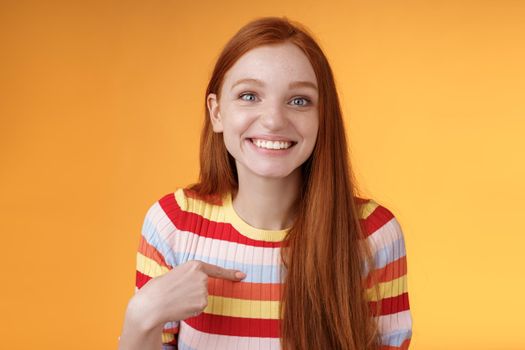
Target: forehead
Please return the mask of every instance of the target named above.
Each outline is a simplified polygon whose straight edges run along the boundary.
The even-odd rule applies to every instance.
[[[307,57],[300,48],[291,43],[276,44],[260,46],[250,50],[240,57],[225,75],[224,84],[230,86],[240,79],[247,78],[252,78],[262,80],[271,83],[294,81],[310,81],[316,85],[316,76],[312,66]]]

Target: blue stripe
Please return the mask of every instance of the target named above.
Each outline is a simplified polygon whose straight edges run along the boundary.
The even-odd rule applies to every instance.
[[[146,215],[143,225],[142,230],[142,234],[148,243],[157,249],[161,254],[163,256],[166,263],[171,266],[176,266],[176,262],[173,249],[165,242],[161,239],[158,231],[155,224],[151,221],[150,217],[152,214],[152,209],[150,209]]]
[[[195,348],[193,348],[187,345],[181,340],[179,338],[178,345],[178,350],[195,350]]]
[[[176,350],[177,348],[173,345],[166,344],[162,344],[162,350]]]
[[[409,330],[400,330],[393,332],[381,335],[381,341],[383,345],[386,345],[396,347],[400,347],[401,345],[406,339],[411,338],[412,334],[412,329],[407,329]]]
[[[393,242],[389,245],[383,248],[376,253],[374,257],[375,263],[375,268],[377,269],[381,268],[394,261],[406,255],[405,247],[404,238],[400,237],[401,238]]]
[[[374,263],[375,269],[379,269],[384,267],[388,264],[406,255],[406,252],[404,238],[402,235],[398,240],[393,242],[379,250],[374,254]],[[361,266],[364,276],[368,275],[369,269],[367,261],[363,261]]]
[[[275,284],[280,283],[279,274],[280,266],[268,265],[256,265],[236,262],[228,260],[220,259],[216,257],[213,258],[208,256],[197,255],[193,253],[175,253],[176,260],[182,263],[192,260],[198,260],[228,269],[232,269],[241,271],[247,274],[246,278],[242,280],[243,282],[258,283],[270,283]]]
[[[165,323],[163,327],[163,329],[170,329],[179,327],[179,321],[170,321],[166,323]]]

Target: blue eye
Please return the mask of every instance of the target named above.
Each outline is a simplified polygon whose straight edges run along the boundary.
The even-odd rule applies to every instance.
[[[255,93],[247,92],[239,95],[239,98],[244,101],[251,102],[255,101],[256,97],[255,98]],[[302,103],[291,103],[295,106],[297,106],[302,107],[307,105],[311,102],[310,99],[303,97],[297,97],[291,100],[294,102],[297,101],[302,101]]]
[[[242,100],[247,101],[254,101],[255,99],[254,94],[252,93],[244,93],[239,96]],[[243,98],[246,96],[251,96],[254,98],[252,99],[247,99]]]
[[[308,102],[309,104],[310,100],[306,98],[302,97],[296,97],[298,98],[294,98],[292,101],[302,100],[305,101],[304,103],[300,104],[296,104],[294,103],[295,106],[305,106]]]

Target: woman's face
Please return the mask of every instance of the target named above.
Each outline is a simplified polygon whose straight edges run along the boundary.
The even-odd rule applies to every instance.
[[[317,83],[314,70],[305,54],[295,44],[285,43],[283,44],[260,46],[249,51],[240,58],[225,75],[220,97],[210,93],[207,101],[214,131],[223,133],[224,142],[229,153],[235,158],[238,173],[249,174],[263,177],[282,178],[289,175],[308,159],[315,145],[319,123]]]
[[[256,47],[244,54],[225,75],[220,97],[210,93],[207,101],[214,132],[222,132],[225,145],[229,153],[235,158],[238,172],[262,177],[283,178],[289,175],[308,159],[315,145],[318,129],[318,90],[315,73],[307,57],[298,47],[290,43]]]

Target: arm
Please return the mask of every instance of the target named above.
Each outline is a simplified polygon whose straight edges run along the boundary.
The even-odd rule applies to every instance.
[[[171,322],[164,324],[157,324],[154,312],[148,309],[148,305],[137,292],[152,279],[162,275],[171,270],[174,264],[174,255],[172,250],[163,238],[170,234],[165,230],[170,230],[173,226],[166,224],[168,219],[157,201],[149,209],[144,220],[137,253],[136,264],[136,279],[135,294],[128,303],[122,332],[119,338],[119,350],[146,349],[159,349],[170,350],[177,349],[177,337],[179,322]]]
[[[180,321],[201,314],[208,305],[208,278],[212,277],[238,282],[247,276],[241,272],[233,269],[228,269],[196,260],[192,260],[182,263],[176,260],[175,249],[175,243],[178,231],[164,210],[162,199],[151,207],[146,216],[143,227],[137,257],[136,285],[135,294],[128,306],[124,328],[120,341],[120,350],[143,349],[157,349],[172,350],[177,348],[178,336]]]
[[[157,350],[162,349],[162,344],[161,337],[163,326],[149,327],[145,324],[141,318],[142,312],[139,301],[132,298],[129,303],[126,312],[124,324],[122,332],[119,338],[119,345],[118,350],[151,349]]]
[[[371,233],[368,239],[371,245],[375,260],[375,265],[368,279],[368,289],[371,305],[374,310],[378,303],[381,308],[378,315],[374,315],[378,325],[381,338],[381,350],[408,350],[412,335],[412,317],[409,305],[407,282],[407,262],[404,235],[398,221],[389,210],[381,206],[377,207],[367,220],[372,220],[371,227],[380,227]],[[379,286],[379,295],[376,295],[372,287]]]

